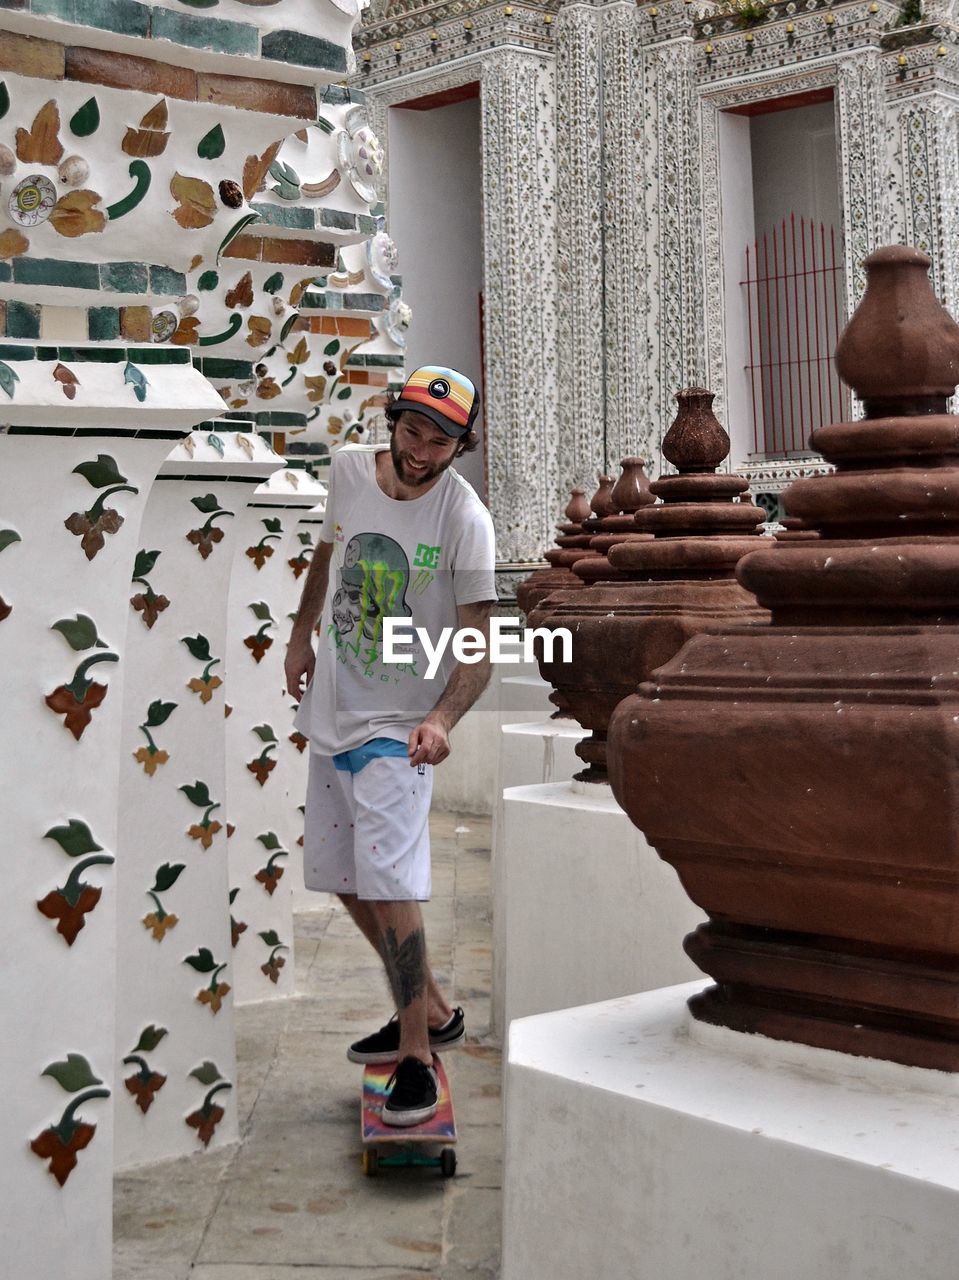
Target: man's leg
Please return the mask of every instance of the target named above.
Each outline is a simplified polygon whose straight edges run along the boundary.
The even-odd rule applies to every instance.
[[[362,900],[351,894],[339,894],[340,898],[354,922],[386,964],[386,957],[384,953],[384,932],[374,908],[378,905],[388,908],[394,906],[415,906],[420,917],[420,928],[423,922],[417,904],[396,904],[390,903],[376,904]],[[428,1026],[435,1030],[445,1026],[454,1012],[446,999],[427,963],[427,1014]],[[395,994],[394,983],[387,970],[391,991]]]
[[[428,1018],[429,1003],[427,958],[424,925],[418,901],[371,902],[373,913],[382,931],[382,956],[399,1016],[400,1030],[398,1060],[413,1056],[428,1065],[432,1065],[432,1052],[429,1045]]]

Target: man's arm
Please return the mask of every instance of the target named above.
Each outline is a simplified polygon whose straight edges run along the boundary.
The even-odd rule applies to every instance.
[[[298,701],[302,698],[305,687],[312,679],[315,667],[315,654],[313,644],[313,632],[321,614],[328,586],[329,569],[334,543],[320,541],[315,548],[304,585],[298,612],[293,624],[285,662],[285,671],[288,693]]]
[[[496,601],[488,601],[457,606],[457,622],[459,628],[474,628],[482,633],[486,641],[482,659],[474,664],[458,663],[440,699],[420,724],[410,734],[408,745],[411,765],[438,764],[450,754],[449,732],[476,701],[489,681],[491,672],[489,652],[489,618]]]

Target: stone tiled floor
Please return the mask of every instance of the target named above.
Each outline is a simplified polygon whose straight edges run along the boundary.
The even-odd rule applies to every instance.
[[[374,955],[338,906],[296,918],[297,998],[238,1009],[238,1095],[242,1141],[229,1149],[141,1169],[119,1177],[116,1184],[114,1280],[462,1280],[498,1275],[501,1207],[501,1147],[500,1050],[488,1040],[491,958],[489,819],[439,813],[432,816],[434,898],[425,911],[433,970],[467,1013],[468,1044],[446,1056],[459,1123],[458,1174],[446,1181],[431,1170],[389,1170],[372,1180],[362,1177],[358,1131],[360,1069],[345,1059],[347,1043],[389,1016],[386,989]]]

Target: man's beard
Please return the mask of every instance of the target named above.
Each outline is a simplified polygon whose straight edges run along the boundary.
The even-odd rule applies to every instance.
[[[422,471],[410,471],[407,467],[396,442],[395,433],[390,434],[390,450],[392,462],[396,473],[401,482],[412,487],[419,487],[434,479],[451,466],[456,459],[455,453],[444,462],[427,467]]]

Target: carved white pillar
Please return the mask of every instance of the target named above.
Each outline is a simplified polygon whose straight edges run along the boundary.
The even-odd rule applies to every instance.
[[[837,102],[840,146],[840,176],[844,226],[845,280],[847,315],[851,315],[862,295],[865,285],[864,259],[873,251],[890,240],[892,230],[884,199],[884,181],[887,172],[886,153],[886,115],[883,70],[878,50],[870,49],[838,62]]]
[[[930,256],[933,285],[938,298],[954,314],[959,301],[959,139],[957,133],[959,110],[955,99],[943,93],[896,103],[890,107],[890,131],[893,151],[892,156],[893,190],[896,198],[892,210],[895,223],[892,238],[915,246]]]
[[[228,789],[224,704],[232,702],[232,668],[227,660],[230,569],[253,488],[283,462],[254,432],[245,434],[222,422],[195,431],[171,451],[149,496],[128,591],[126,678],[120,760],[119,863],[117,870],[117,971],[116,1066],[118,1082],[114,1145],[115,1166],[125,1168],[228,1144],[238,1138],[233,1010],[239,990],[227,837],[233,817]],[[209,1081],[192,1074],[199,1064],[213,1061],[220,1074]]]
[[[495,523],[503,590],[510,591],[510,565],[538,558],[549,538],[559,501],[557,473],[557,417],[554,114],[553,63],[547,56],[510,49],[491,52],[483,62],[482,105],[487,403],[486,410],[490,505]]]
[[[658,448],[660,430],[651,393],[645,318],[650,308],[649,273],[649,218],[643,191],[649,175],[645,121],[648,111],[641,31],[635,3],[616,3],[603,10],[603,136],[605,280],[606,450],[607,468],[616,464],[623,456],[639,454],[648,457],[651,449]]]
[[[695,106],[691,70],[692,40],[682,37],[651,48],[646,57],[646,72],[649,89],[646,139],[655,180],[647,184],[646,207],[652,251],[649,264],[647,325],[646,332],[652,377],[651,407],[654,420],[654,444],[657,448],[674,415],[674,393],[682,387],[705,381],[704,265],[702,242],[702,180],[699,168],[699,116]]]
[[[607,353],[604,330],[604,269],[601,10],[587,4],[570,4],[560,10],[556,20],[557,292],[556,325],[559,397],[557,420],[561,441],[558,481],[564,495],[575,484],[591,485],[598,467],[605,467]],[[554,506],[557,513],[564,505],[559,500]]]

